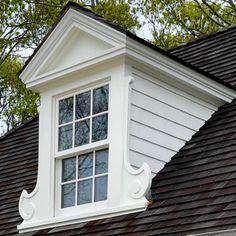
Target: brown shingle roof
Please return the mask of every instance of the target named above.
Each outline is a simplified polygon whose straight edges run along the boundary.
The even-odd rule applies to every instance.
[[[230,84],[236,88],[236,49],[235,45],[236,41],[236,25],[232,26],[227,28],[224,28],[219,31],[203,37],[178,47],[169,50],[170,53],[198,68],[223,81]]]
[[[18,204],[20,195],[23,189],[26,189],[30,191],[34,189],[36,182],[38,164],[37,160],[38,152],[38,118],[29,121],[15,130],[9,133],[0,139],[0,235],[13,235],[18,233],[16,225],[20,224],[22,220],[19,215],[18,208]]]
[[[98,236],[113,235],[160,235],[183,236],[188,234],[236,228],[236,99],[232,103],[222,106],[200,130],[158,174],[154,179],[152,185],[152,194],[155,201],[145,212],[138,213],[73,225],[64,226],[25,234],[26,235],[84,235]],[[0,139],[0,235],[18,235],[16,227],[21,221],[18,211],[18,200],[23,189],[32,190],[36,184],[38,145],[38,119],[36,118]],[[172,53],[192,64],[201,68],[222,80],[235,86],[234,75],[235,66],[230,62],[235,60],[234,47],[234,38],[236,27],[232,27],[186,45],[171,50]],[[218,70],[220,67],[221,74]]]
[[[232,103],[222,106],[189,142],[172,159],[157,175],[154,179],[152,185],[152,193],[155,200],[153,205],[148,210],[144,212],[127,215],[95,221],[43,230],[24,235],[97,235],[138,235],[142,234],[147,235],[186,235],[193,232],[203,232],[235,228],[236,220],[236,99]],[[5,137],[0,142],[0,220],[0,235],[13,235],[17,233],[16,225],[20,223],[21,219],[18,212],[18,200],[22,189],[32,190],[35,184],[37,171],[38,125],[38,119],[36,118],[26,124]]]

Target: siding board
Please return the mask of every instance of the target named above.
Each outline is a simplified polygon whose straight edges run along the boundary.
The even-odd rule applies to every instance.
[[[201,126],[204,124],[204,120],[201,119],[193,116],[177,109],[161,102],[139,92],[134,91],[133,90],[132,95],[133,100],[132,105],[135,105],[139,107],[150,111],[161,116],[162,117],[166,117],[170,120],[193,129],[196,130]]]
[[[140,79],[137,79],[134,84],[133,89],[140,92],[144,92],[144,88],[145,88],[145,92],[148,92],[148,96],[152,97],[152,98],[157,100],[168,105],[184,112],[200,118],[204,120],[208,119],[211,113],[215,111],[215,110],[204,107],[191,99],[187,98],[187,96],[183,96],[180,92],[177,94],[165,88],[160,85],[139,77]]]
[[[164,164],[170,160],[172,156],[176,154],[185,144],[200,127],[204,125],[205,121],[209,119],[212,114],[217,108],[210,104],[206,104],[206,102],[181,90],[164,83],[155,78],[150,77],[150,75],[144,76],[143,73],[139,76],[136,69],[134,76],[134,82],[132,86],[130,104],[130,129],[129,127],[130,137],[129,141],[130,149],[130,157],[131,165],[139,167],[145,162],[148,163],[151,169],[152,173],[156,173],[163,168]]]
[[[131,107],[131,112],[133,121],[139,122],[145,124],[143,125],[149,126],[161,131],[171,134],[176,137],[186,141],[190,138],[191,138],[193,131],[197,131],[193,129],[186,127],[175,122],[162,117],[147,110],[134,106]]]

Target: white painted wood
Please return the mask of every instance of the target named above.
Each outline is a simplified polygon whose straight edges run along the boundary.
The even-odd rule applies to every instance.
[[[63,40],[61,43],[64,47],[60,47],[55,49],[51,56],[45,61],[38,75],[47,72],[59,69],[67,68],[74,64],[78,64],[90,58],[93,58],[98,55],[103,53],[107,50],[112,48],[113,46],[89,34],[82,31],[78,28],[74,27],[71,31]],[[60,59],[63,58],[63,60]]]
[[[144,76],[143,72],[139,74],[136,68],[134,75],[134,82],[132,86],[131,102],[130,133],[130,160],[132,165],[139,167],[143,161],[147,162],[151,168],[152,172],[156,173],[163,168],[164,164],[170,160],[172,156],[178,152],[192,136],[210,117],[217,107],[207,103],[199,98],[177,88],[165,83],[157,78],[148,75]]]
[[[164,162],[166,162],[177,152],[174,150],[168,149],[168,148],[151,142],[137,137],[131,135],[130,142],[130,150],[137,152],[146,156],[149,156],[156,159],[157,161],[160,160]],[[135,165],[134,160],[133,158],[131,161],[131,163]]]
[[[234,90],[228,88],[214,80],[205,76],[198,72],[182,64],[177,61],[172,59],[164,54],[165,53],[160,53],[150,47],[141,44],[133,38],[127,36],[126,46],[127,44],[127,54],[129,58],[131,58],[137,62],[141,62],[146,67],[145,71],[152,70],[162,73],[166,76],[170,78],[173,83],[177,80],[178,84],[186,85],[196,90],[201,91],[201,93],[210,95],[220,104],[222,101],[229,102],[234,98],[236,94]]]
[[[146,94],[143,94],[139,92],[135,91],[133,91],[132,96],[133,99],[131,103],[138,107],[151,111],[156,114],[160,115],[161,117],[165,117],[172,121],[185,126],[186,127],[196,130],[201,126],[204,124],[204,120],[200,118],[198,118],[182,111],[178,110],[178,108],[175,108],[161,102],[150,97]]]
[[[184,85],[174,80],[172,80],[161,72],[157,73],[153,70],[144,70],[145,72],[142,71],[142,67],[143,66],[139,65],[138,69],[136,68],[137,64],[133,63],[132,66],[133,75],[139,77],[152,83],[156,85],[164,88],[174,93],[175,94],[182,96],[190,100],[200,104],[214,111],[217,106],[224,104],[222,103],[216,103],[216,99],[213,99],[209,94],[199,93],[199,91],[188,86],[184,86]],[[158,80],[156,78],[157,76]]]
[[[139,78],[135,82],[133,86],[133,89],[140,92],[146,92],[145,94],[156,100],[175,108],[186,113],[191,114],[191,115],[202,119],[205,120],[209,118],[209,114],[216,110],[214,109],[210,109],[206,107],[204,107],[192,98],[185,96],[179,92],[178,94],[178,91],[174,92],[169,90],[170,85],[169,87],[167,84],[164,88],[159,82],[158,84],[148,80],[141,77],[136,77]]]
[[[48,36],[46,40],[34,56],[26,67],[21,73],[20,78],[26,83],[28,87],[31,87],[31,83],[34,85],[39,85],[41,80],[37,78],[39,71],[42,73],[42,68],[46,62],[51,56],[55,50],[62,48],[66,45],[61,42],[67,43],[64,40],[72,30],[76,29],[76,28],[93,36],[99,39],[108,44],[113,45],[114,48],[118,48],[124,44],[126,40],[126,36],[120,32],[100,22],[72,9],[69,9],[54,29]],[[36,87],[34,89],[38,90]]]
[[[170,134],[162,132],[159,131],[152,127],[149,127],[141,123],[138,123],[134,121],[130,123],[130,131],[132,135],[141,139],[143,139],[158,145],[165,147],[169,149],[177,152],[181,146],[185,145],[185,141],[180,139],[181,138],[174,137],[170,132]]]
[[[137,169],[141,166],[143,162],[149,163],[149,165],[151,169],[152,173],[152,177],[154,177],[157,169],[162,169],[164,164],[167,163],[159,159],[157,162],[157,159],[147,155],[131,150],[130,153],[130,159],[133,164],[133,166]]]
[[[131,108],[132,117],[133,121],[137,122],[142,123],[147,126],[152,127],[155,129],[165,133],[173,135],[173,136],[181,139],[186,141],[190,139],[194,130],[195,132],[196,130],[186,127],[168,119],[164,117],[159,116],[159,114],[155,114],[151,111],[140,108],[133,105]]]
[[[64,77],[59,84],[54,79],[49,86],[44,88],[44,92],[41,92],[41,100],[39,132],[40,141],[39,144],[39,164],[37,186],[33,192],[29,194],[24,190],[21,195],[19,205],[20,213],[24,220],[22,224],[18,226],[19,232],[24,232],[87,221],[145,210],[148,202],[145,195],[149,191],[151,183],[151,171],[148,165],[142,164],[141,168],[133,169],[128,160],[127,156],[129,153],[127,142],[128,132],[128,103],[130,89],[125,76],[125,65],[123,60],[114,60],[110,63],[102,64],[94,70],[87,70],[82,73],[76,73],[72,75]],[[99,141],[95,144],[88,144],[60,152],[57,151],[57,107],[59,99],[79,93],[89,88],[98,87],[109,83],[108,136],[107,140]],[[61,159],[92,151],[97,148],[103,148],[105,144],[109,149],[108,186],[108,199],[104,201],[81,205],[65,208],[61,208],[61,203],[60,180],[61,172],[60,163]]]

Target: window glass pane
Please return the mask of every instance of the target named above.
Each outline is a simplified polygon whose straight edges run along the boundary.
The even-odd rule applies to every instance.
[[[90,120],[88,119],[86,120],[85,120],[75,123],[75,146],[80,146],[86,144],[90,143],[89,142],[90,124]]]
[[[93,142],[105,139],[107,138],[107,130],[108,120],[108,116],[109,115],[105,114],[93,118],[92,123],[92,142]]]
[[[87,179],[89,180],[86,180],[78,182],[78,205],[86,204],[87,203],[91,203],[92,201],[92,179]]]
[[[105,200],[107,199],[107,179],[108,181],[107,175],[105,176],[103,176],[95,178],[95,195],[94,200],[95,202]]]
[[[62,208],[73,206],[75,205],[75,183],[72,183],[68,184],[62,185]]]
[[[99,174],[108,172],[108,149],[104,150],[97,151],[95,157],[96,155],[95,164],[95,173],[96,175]]]
[[[90,176],[94,175],[93,174],[93,153],[87,153],[89,154],[82,155],[78,157],[78,178],[82,178]]]
[[[59,124],[63,124],[69,122],[73,120],[73,97],[70,97],[59,101]]]
[[[108,106],[109,92],[109,86],[107,85],[93,90],[93,114],[95,114],[108,110]]]
[[[76,119],[78,119],[86,117],[90,115],[90,98],[91,92],[89,91],[81,94],[76,95],[76,109],[75,113]]]
[[[65,150],[71,148],[72,148],[72,131],[73,127],[71,123],[70,125],[63,126],[59,128],[58,146],[58,148],[59,151]]]
[[[62,182],[71,181],[69,180],[74,180],[76,177],[76,158],[74,157],[72,158],[64,159],[62,162]]]

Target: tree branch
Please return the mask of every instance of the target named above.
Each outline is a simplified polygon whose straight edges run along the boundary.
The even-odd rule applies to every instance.
[[[198,0],[194,0],[194,1],[205,15],[212,21],[216,24],[221,27],[223,27],[225,26],[221,24],[215,20],[210,16],[206,13],[206,12],[202,7],[200,3],[199,4]]]
[[[202,0],[203,4],[204,4],[211,10],[213,14],[217,17],[223,22],[229,26],[231,24],[228,22],[224,19],[214,10],[210,4],[209,4],[204,0]]]

